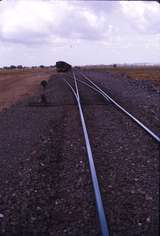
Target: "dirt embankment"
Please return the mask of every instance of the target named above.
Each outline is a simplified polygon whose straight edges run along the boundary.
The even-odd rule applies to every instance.
[[[52,69],[45,70],[39,69],[41,70],[18,71],[0,72],[0,111],[1,111],[5,108],[7,108],[18,101],[23,99],[31,95],[36,91],[39,86],[41,80],[48,80],[50,75],[54,73]]]

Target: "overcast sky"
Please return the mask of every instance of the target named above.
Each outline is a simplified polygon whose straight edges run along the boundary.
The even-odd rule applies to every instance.
[[[65,1],[43,0],[4,0],[0,2],[0,66],[21,64],[26,66],[37,65],[54,65],[57,60],[64,60],[74,65],[97,64],[124,63],[141,63],[145,62],[152,63],[160,63],[160,4],[156,2],[126,1]]]

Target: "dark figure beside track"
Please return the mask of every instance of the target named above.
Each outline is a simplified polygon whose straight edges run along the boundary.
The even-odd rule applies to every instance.
[[[42,80],[44,81],[40,81],[42,82],[40,83],[43,88],[43,92],[40,97],[41,98],[40,102],[43,104],[47,104],[47,98],[45,94],[45,90],[48,84],[49,83],[45,80]]]

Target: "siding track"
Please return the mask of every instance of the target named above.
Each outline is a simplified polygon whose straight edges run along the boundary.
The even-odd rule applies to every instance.
[[[31,102],[39,102],[41,91],[37,91],[35,95],[13,106],[0,114],[0,235],[4,236],[17,235],[45,235],[64,236],[68,235],[77,236],[98,236],[103,235],[118,236],[159,236],[159,210],[159,142],[124,113],[105,95],[104,90],[112,98],[133,114],[156,134],[158,133],[158,92],[149,90],[152,87],[139,87],[139,82],[121,77],[115,77],[107,72],[90,71],[86,69],[84,75],[90,76],[85,78],[80,74],[81,70],[74,70],[74,75],[70,73],[51,75],[46,93],[47,99],[50,103],[46,106],[27,106]],[[97,209],[93,188],[93,183],[97,200]],[[95,87],[87,78],[95,82]],[[89,163],[92,169],[92,179]],[[84,134],[86,138],[86,145],[84,139]]]
[[[85,81],[79,80],[77,80],[81,83],[82,83],[87,86],[96,91],[100,94],[108,101],[109,101],[117,107],[124,113],[134,121],[150,135],[158,142],[160,142],[160,137],[153,132],[146,126],[134,116],[130,113],[124,108],[119,104],[105,92],[98,86],[85,75],[84,73],[80,72],[79,72],[85,79],[86,81],[90,83],[91,84],[86,83]]]
[[[85,141],[88,157],[89,164],[92,180],[96,202],[97,210],[99,218],[100,225],[102,234],[102,236],[109,236],[108,223],[107,223],[104,211],[104,209],[101,196],[100,189],[98,181],[95,167],[93,157],[92,151],[89,139],[86,125],[84,117],[80,100],[80,96],[78,86],[76,77],[74,72],[73,70],[73,75],[75,87],[75,90],[72,86],[68,81],[64,79],[64,80],[72,91],[77,101],[77,104],[79,109],[80,117],[84,135]]]
[[[101,96],[108,102],[112,104],[116,107],[122,112],[135,122],[157,142],[159,143],[160,141],[160,137],[153,132],[140,121],[114,100],[95,83],[88,77],[83,73],[76,70],[75,72],[73,69],[72,74],[73,72],[72,78],[70,75],[70,80],[66,79],[64,79],[64,80],[67,85],[72,91],[73,94],[76,99],[80,115],[81,122],[85,139],[85,141],[88,157],[89,164],[92,180],[96,202],[97,210],[98,213],[101,230],[102,235],[104,236],[108,236],[109,234],[108,223],[106,219],[103,206],[102,199],[100,192],[100,188],[98,182],[95,166],[92,152],[91,145],[89,140],[87,128],[81,104],[81,97],[79,91],[79,83],[88,88],[95,91],[95,92]],[[81,78],[78,78],[80,74]]]

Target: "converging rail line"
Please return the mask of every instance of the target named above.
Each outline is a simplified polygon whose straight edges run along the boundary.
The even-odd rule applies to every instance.
[[[94,86],[92,86],[89,84],[81,80],[77,80],[81,83],[82,83],[87,86],[94,90],[103,96],[106,100],[111,102],[112,103],[128,116],[134,121],[142,128],[151,136],[157,141],[160,142],[160,137],[157,135],[146,126],[134,116],[130,113],[124,108],[119,104],[105,92],[97,85],[92,81],[91,81],[89,77],[87,77],[84,73],[80,72],[77,73],[80,73],[85,79],[86,80]]]
[[[160,142],[160,137],[158,136],[154,133],[147,127],[130,113],[127,111],[119,104],[113,99],[96,84],[88,77],[83,73],[76,70],[76,71],[72,70],[72,78],[74,82],[74,85],[72,85],[71,80],[69,83],[65,78],[64,80],[68,87],[70,88],[76,99],[80,115],[81,123],[85,140],[89,164],[94,192],[95,196],[97,209],[102,236],[109,236],[109,230],[108,223],[106,218],[101,196],[100,189],[98,181],[95,167],[93,157],[92,151],[90,143],[86,125],[84,116],[81,104],[81,100],[78,87],[78,83],[80,83],[88,87],[96,92],[100,95],[104,97],[107,101],[112,103],[113,104],[117,107],[130,118],[134,121],[149,134],[153,138],[157,141]],[[83,76],[84,80],[80,79],[76,77],[75,72],[77,72],[82,76]]]
[[[87,151],[89,164],[91,175],[94,192],[95,196],[97,209],[100,225],[102,236],[109,236],[109,232],[108,225],[105,214],[101,196],[100,189],[98,181],[95,167],[93,157],[92,151],[89,139],[86,125],[82,109],[80,100],[80,96],[78,86],[76,77],[74,71],[72,71],[74,80],[75,90],[72,86],[68,81],[64,79],[64,80],[69,87],[72,91],[76,99],[78,105],[80,116],[83,132],[85,140],[86,147]]]

